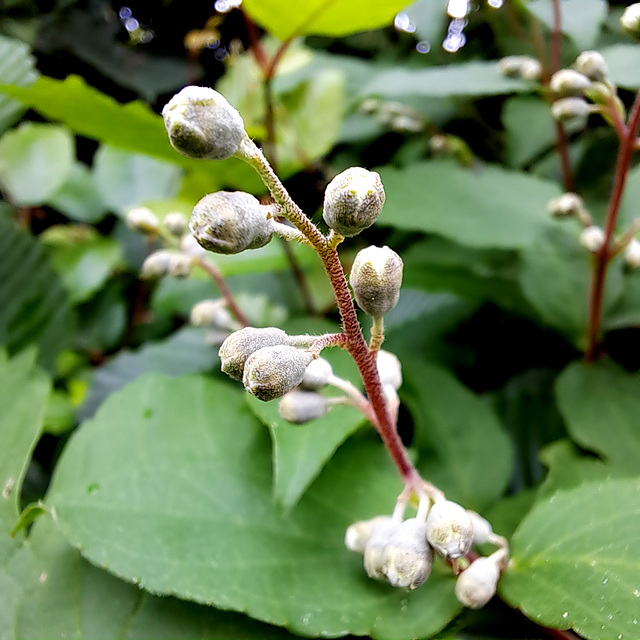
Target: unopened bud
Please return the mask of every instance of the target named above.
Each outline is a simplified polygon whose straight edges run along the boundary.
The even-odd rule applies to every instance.
[[[381,317],[396,306],[399,297],[402,280],[403,262],[399,255],[388,247],[381,247],[370,246],[360,251],[354,260],[349,279],[358,306],[366,313],[374,317]]]
[[[301,385],[304,389],[311,390],[317,390],[322,388],[327,385],[330,379],[333,375],[333,370],[331,365],[326,359],[319,357],[309,364],[305,372]]]
[[[129,228],[135,231],[140,231],[147,234],[156,234],[159,230],[159,221],[155,214],[149,209],[145,207],[140,207],[129,210],[126,216],[126,223]]]
[[[377,356],[377,368],[381,383],[383,386],[388,385],[392,386],[395,390],[399,389],[402,384],[402,372],[400,360],[393,354],[384,350],[379,350]]]
[[[558,121],[563,122],[579,118],[586,118],[592,111],[592,107],[587,101],[582,98],[576,97],[568,97],[559,99],[553,103],[551,109],[553,118]]]
[[[589,251],[593,253],[598,253],[605,243],[606,236],[603,229],[596,225],[592,225],[583,229],[580,235],[580,244]]]
[[[585,51],[580,54],[573,65],[577,71],[593,81],[603,82],[607,80],[608,75],[608,71],[606,63],[602,55],[596,51]]]
[[[498,64],[500,70],[502,74],[508,77],[518,77],[530,80],[536,80],[540,78],[542,69],[539,61],[534,58],[526,56],[508,56],[501,59]]]
[[[541,63],[537,60],[533,58],[529,58],[524,60],[521,66],[520,71],[520,77],[526,80],[539,80],[541,76],[542,72],[542,68]]]
[[[471,510],[467,510],[467,513],[471,519],[473,531],[473,544],[483,544],[491,541],[494,535],[492,527],[488,520],[485,519],[476,512]]]
[[[226,192],[222,191],[205,196],[195,206],[192,213],[189,227],[194,237],[201,246],[210,251],[221,254],[235,254],[248,249],[260,248],[270,241],[273,231],[271,221],[267,219],[266,210],[253,195],[242,192]]]
[[[326,398],[317,392],[294,389],[283,396],[279,404],[279,413],[280,417],[289,422],[295,424],[303,424],[316,419],[326,414],[329,408],[329,404]]]
[[[368,540],[365,545],[364,552],[364,567],[367,575],[371,578],[379,580],[385,580],[386,552],[390,538],[401,524],[390,518],[378,522],[373,526]]]
[[[436,551],[445,558],[452,559],[464,556],[470,550],[473,540],[473,527],[471,519],[464,508],[454,502],[446,500],[442,500],[437,502],[432,506],[426,521],[427,533],[427,540]]]
[[[170,261],[169,259],[168,275],[178,278],[185,278],[189,276],[193,270],[194,262],[192,257],[180,252],[171,252]]]
[[[632,268],[640,268],[640,242],[636,238],[632,238],[626,247],[624,253],[624,260],[627,265]]]
[[[459,602],[465,606],[474,609],[478,609],[487,604],[496,592],[498,582],[500,575],[500,569],[497,562],[491,557],[479,557],[466,569],[458,576],[455,587],[455,594]]]
[[[180,238],[187,230],[187,219],[181,212],[171,212],[166,215],[164,219],[164,224],[167,230],[172,234]]]
[[[563,193],[560,197],[551,200],[548,204],[548,210],[551,215],[558,218],[571,217],[579,217],[585,210],[582,198],[576,194],[571,192]]]
[[[313,357],[310,353],[287,345],[279,345],[268,347],[264,347],[253,353],[246,360],[242,382],[247,391],[262,401],[268,401],[281,397],[299,385],[306,369]]]
[[[165,106],[162,113],[171,144],[180,154],[193,158],[220,160],[228,158],[235,154],[246,134],[243,121],[237,110],[231,106],[223,96],[214,90],[206,87],[188,86],[173,97]]]
[[[143,279],[156,279],[168,275],[172,254],[172,252],[165,250],[159,250],[147,256],[142,265],[140,276]]]
[[[433,552],[426,539],[426,526],[424,522],[416,518],[410,518],[401,523],[389,539],[386,551],[386,557],[383,572],[392,586],[414,589],[422,585],[430,574],[433,562]]]
[[[373,530],[382,523],[391,523],[393,519],[389,516],[377,516],[368,520],[356,522],[348,527],[345,536],[345,546],[350,550],[359,553],[364,553],[365,548],[371,537]]]
[[[635,3],[626,7],[620,19],[622,28],[630,34],[636,36],[640,36],[640,3]]]
[[[385,194],[379,174],[359,167],[352,167],[337,175],[329,184],[325,192],[323,211],[323,219],[329,227],[343,236],[352,237],[374,224],[380,213],[385,201]]]
[[[558,97],[583,96],[586,90],[591,87],[591,81],[584,75],[572,69],[562,69],[553,74],[550,83],[550,88]]]
[[[190,315],[190,324],[199,327],[208,327],[229,328],[233,323],[231,316],[225,307],[224,301],[220,300],[204,300],[196,304],[192,309]]]
[[[237,381],[242,381],[245,364],[250,355],[263,347],[288,344],[289,336],[280,329],[273,327],[263,328],[245,327],[227,337],[220,347],[219,352],[222,372]]]

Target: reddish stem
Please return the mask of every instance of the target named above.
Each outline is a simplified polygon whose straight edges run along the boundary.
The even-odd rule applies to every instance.
[[[627,176],[635,148],[636,135],[640,121],[640,92],[638,92],[631,111],[625,133],[620,145],[618,154],[613,187],[608,208],[605,227],[605,240],[603,246],[596,255],[589,300],[589,306],[587,340],[587,347],[584,358],[586,362],[592,362],[598,357],[600,349],[600,334],[602,307],[607,268],[612,255],[611,246]]]
[[[559,0],[552,0],[553,14],[553,26],[551,34],[551,70],[552,74],[561,69],[562,34],[561,27],[561,13]]]

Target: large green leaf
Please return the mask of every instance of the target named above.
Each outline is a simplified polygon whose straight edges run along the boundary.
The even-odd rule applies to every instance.
[[[174,379],[147,375],[109,398],[95,418],[75,432],[58,465],[47,502],[55,508],[60,528],[90,561],[149,590],[247,612],[253,617],[290,628],[303,634],[333,636],[351,633],[379,638],[426,637],[435,633],[460,610],[453,594],[453,580],[437,568],[426,585],[410,594],[370,580],[363,573],[361,557],[347,551],[343,545],[344,530],[352,521],[390,510],[402,485],[383,448],[374,439],[344,445],[291,514],[283,515],[271,502],[271,450],[266,432],[247,408],[244,392],[237,386],[193,376]]]
[[[379,170],[387,196],[385,206],[379,219],[380,223],[407,230],[437,233],[464,245],[480,248],[520,248],[531,244],[539,233],[549,224],[546,209],[548,201],[560,193],[556,185],[525,174],[506,170],[496,165],[485,165],[467,170],[451,160],[434,160],[429,162],[410,165],[402,169],[385,167]]]
[[[73,220],[88,223],[94,223],[99,221],[105,216],[107,209],[98,192],[90,171],[87,166],[80,162],[76,162],[64,183],[47,199],[46,203],[64,214]]]
[[[500,71],[497,62],[476,61],[457,64],[413,69],[402,67],[391,67],[375,75],[362,91],[362,96],[380,96],[388,98],[397,98],[402,96],[443,97],[455,96],[464,97],[497,95],[532,91],[533,87],[532,83],[522,80],[505,77]]]
[[[538,503],[524,519],[512,539],[512,557],[510,565],[500,584],[500,593],[509,603],[520,608],[529,617],[543,625],[561,629],[571,628],[588,640],[613,640],[637,638],[640,624],[640,565],[637,552],[638,531],[640,527],[640,480],[635,478],[589,483],[567,491],[560,491]]]
[[[74,139],[65,128],[55,125],[24,122],[19,127],[4,134],[0,141],[0,182],[14,205],[20,206],[31,205],[40,205],[53,195],[64,183],[71,171],[75,158]]]
[[[640,473],[640,374],[631,374],[611,363],[586,364],[574,363],[565,370],[557,381],[556,391],[559,407],[565,419],[569,433],[579,445],[600,455],[614,465],[626,470]]]
[[[26,44],[18,40],[0,35],[0,83],[14,84],[22,86],[27,86],[33,82],[38,75],[34,68],[35,62]],[[17,121],[24,109],[20,103],[9,98],[5,95],[0,95],[0,133]]]
[[[640,52],[638,46],[633,44],[617,44],[603,48],[601,52],[605,59],[611,80],[620,87],[632,90],[637,90],[640,86]]]
[[[30,234],[18,229],[10,218],[0,209],[0,301],[0,344],[6,345],[10,352],[15,352],[30,344],[38,344],[40,362],[48,369],[53,369],[56,355],[69,341],[73,326],[73,319],[68,298],[60,280],[53,270],[42,246]]]
[[[413,417],[415,432],[414,439],[421,452],[420,466],[424,471],[425,477],[441,488],[449,498],[459,502],[468,508],[482,510],[491,505],[505,490],[512,470],[513,456],[510,442],[489,405],[460,384],[452,375],[442,368],[416,360],[410,360],[403,363],[404,383],[401,389],[403,402],[407,405]]]
[[[311,35],[342,36],[360,31],[380,28],[391,24],[396,13],[409,4],[406,0],[391,0],[387,2],[376,2],[372,3],[367,0],[309,0],[302,4],[294,0],[245,0],[242,7],[254,20],[272,34],[284,41],[296,36]]]

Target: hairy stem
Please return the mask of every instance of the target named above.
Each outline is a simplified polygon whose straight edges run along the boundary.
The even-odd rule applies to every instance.
[[[373,356],[376,357],[384,341],[384,319],[381,315],[380,317],[373,317],[372,322],[372,326],[370,332],[370,338],[369,347]]]
[[[611,250],[612,241],[627,176],[635,148],[635,141],[640,120],[640,91],[635,99],[618,153],[613,187],[607,212],[605,228],[605,241],[602,247],[595,257],[593,274],[589,299],[589,304],[587,338],[587,347],[584,358],[586,362],[592,362],[599,356],[602,307],[607,268],[612,255]]]

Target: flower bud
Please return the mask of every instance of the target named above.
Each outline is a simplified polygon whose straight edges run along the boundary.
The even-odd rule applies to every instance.
[[[359,167],[352,167],[337,175],[329,184],[325,192],[323,211],[323,219],[329,227],[343,236],[352,237],[374,224],[380,213],[385,201],[385,194],[379,174]]]
[[[381,580],[385,580],[386,552],[390,538],[400,525],[397,521],[389,518],[375,523],[370,532],[369,538],[364,547],[364,567],[367,574],[370,578]]]
[[[548,210],[551,215],[559,218],[570,217],[574,216],[579,217],[585,210],[582,198],[576,194],[571,192],[567,192],[557,198],[551,200],[548,204]]]
[[[474,609],[478,609],[486,605],[496,592],[498,582],[500,575],[500,570],[496,561],[490,557],[479,557],[466,569],[458,576],[455,588],[455,594],[460,603],[467,607]]]
[[[172,254],[172,252],[165,250],[160,250],[150,254],[143,262],[141,269],[140,277],[143,279],[156,279],[168,275]]]
[[[349,526],[345,534],[345,545],[349,550],[360,553],[364,553],[365,548],[371,537],[373,530],[382,523],[390,523],[393,519],[389,516],[377,516],[368,520],[356,522]]]
[[[168,269],[168,275],[179,278],[185,278],[189,276],[193,270],[194,262],[192,257],[180,252],[171,252]]]
[[[447,500],[442,500],[437,502],[432,506],[427,518],[426,525],[427,530],[426,535],[428,541],[435,550],[446,559],[453,559],[464,556],[470,550],[473,540],[473,527],[471,519],[464,508],[458,504]]]
[[[467,510],[467,513],[471,519],[473,531],[473,544],[483,544],[492,541],[493,535],[493,530],[491,525],[488,520],[485,519],[476,512],[471,510]]]
[[[287,344],[289,338],[285,332],[275,327],[262,328],[246,327],[227,337],[219,349],[219,355],[221,362],[221,371],[236,381],[242,381],[246,361],[251,354],[264,347]]]
[[[499,61],[498,65],[502,74],[508,77],[518,77],[530,80],[536,80],[540,78],[542,69],[539,61],[534,58],[526,56],[506,56]]]
[[[622,28],[630,34],[636,36],[640,36],[640,3],[635,3],[626,7],[620,19]]]
[[[223,96],[214,90],[206,87],[188,86],[175,95],[165,106],[162,113],[171,144],[180,154],[193,158],[220,160],[234,156],[246,134],[242,118],[236,109],[231,106]]]
[[[311,390],[317,390],[322,388],[327,385],[333,374],[332,366],[327,360],[321,357],[319,357],[310,363],[305,372],[301,385],[304,389]]]
[[[640,268],[640,242],[636,238],[632,238],[626,247],[624,253],[624,260],[627,265],[632,268]]]
[[[398,358],[393,354],[384,350],[379,350],[377,356],[377,367],[380,381],[383,386],[388,385],[392,386],[395,390],[399,389],[402,384],[402,373],[401,364]]]
[[[542,67],[539,61],[533,58],[526,58],[522,63],[520,70],[520,77],[526,80],[539,80],[541,76],[542,72]]]
[[[141,207],[128,210],[126,217],[126,223],[129,228],[135,231],[140,231],[146,234],[156,234],[159,230],[159,220],[151,210],[145,207]]]
[[[401,523],[389,539],[386,549],[386,557],[383,572],[392,586],[414,589],[422,585],[430,574],[433,562],[433,552],[426,539],[426,524],[416,518],[410,518]]]
[[[201,246],[210,251],[221,254],[235,254],[248,249],[260,248],[270,241],[273,231],[271,221],[267,219],[266,210],[254,196],[243,192],[226,192],[222,191],[205,196],[195,206],[192,213],[189,227],[194,237]]]
[[[180,237],[187,231],[187,219],[181,212],[171,212],[166,215],[164,219],[164,225],[169,232],[175,236]]]
[[[303,424],[316,419],[326,414],[329,408],[329,403],[325,397],[316,392],[294,389],[283,396],[279,404],[279,413],[280,417],[289,422],[295,424]]]
[[[192,308],[190,316],[190,324],[197,327],[209,327],[228,328],[233,324],[233,320],[225,306],[223,300],[219,299],[217,300],[204,300],[198,303]]]
[[[242,381],[244,386],[247,391],[262,401],[267,401],[281,397],[299,385],[306,369],[313,357],[310,353],[288,345],[278,345],[276,346],[264,347],[253,353],[246,360]]]
[[[399,255],[388,247],[380,247],[371,246],[359,251],[353,263],[349,279],[358,306],[366,313],[374,317],[381,317],[396,306],[399,297],[402,280],[403,263]]]
[[[592,225],[583,229],[580,235],[580,244],[589,251],[596,254],[601,249],[605,242],[605,233],[603,229],[596,225]]]
[[[587,101],[582,98],[576,97],[569,97],[559,99],[553,103],[551,108],[553,119],[563,122],[579,118],[585,118],[591,113],[592,108]]]
[[[572,69],[562,69],[553,74],[550,83],[550,88],[558,97],[583,96],[585,91],[591,87],[591,81],[584,75]]]
[[[197,240],[189,233],[187,233],[180,239],[180,250],[185,254],[196,258],[200,258],[206,254],[206,250],[198,244]]]
[[[580,54],[573,65],[576,70],[592,81],[603,82],[607,80],[608,75],[608,71],[606,63],[602,55],[596,51],[585,51]]]

